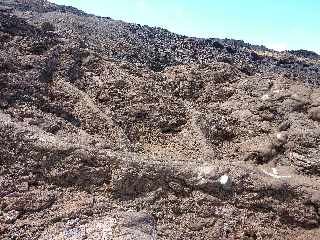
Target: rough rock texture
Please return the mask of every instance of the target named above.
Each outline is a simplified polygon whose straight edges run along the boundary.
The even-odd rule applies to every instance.
[[[42,0],[1,0],[0,8],[0,239],[140,239],[320,239],[320,88],[320,63],[318,54],[306,51],[275,52],[262,46],[252,46],[241,41],[214,39],[198,39],[177,35],[162,29],[130,24],[87,14],[71,7],[58,6]]]

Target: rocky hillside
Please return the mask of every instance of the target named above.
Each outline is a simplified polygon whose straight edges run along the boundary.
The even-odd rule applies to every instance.
[[[320,239],[320,55],[305,50],[280,52],[234,40],[192,38],[175,34],[163,29],[132,24],[87,14],[74,8],[55,5],[43,0],[0,0],[0,235],[0,239],[67,239],[162,240],[185,239]]]

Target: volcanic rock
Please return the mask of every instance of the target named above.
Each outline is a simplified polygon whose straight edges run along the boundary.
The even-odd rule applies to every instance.
[[[178,35],[163,29],[144,26],[87,14],[72,7],[61,6],[42,0],[1,0],[0,8],[0,239],[250,239],[320,239],[318,193],[320,188],[320,130],[319,111],[320,59],[318,54],[302,50],[279,52],[237,40],[212,38],[204,39]],[[281,176],[291,176],[283,178],[265,174],[266,169],[281,169]]]

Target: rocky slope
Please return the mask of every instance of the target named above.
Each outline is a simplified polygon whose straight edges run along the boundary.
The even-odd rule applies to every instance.
[[[126,23],[87,14],[71,7],[58,6],[42,0],[1,0],[0,6],[0,239],[249,239],[320,239],[320,146],[320,57],[315,53],[304,51],[276,52],[261,46],[253,46],[237,40],[200,39],[177,35],[162,29]]]

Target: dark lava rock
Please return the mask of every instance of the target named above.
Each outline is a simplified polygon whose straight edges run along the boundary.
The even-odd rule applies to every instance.
[[[306,51],[278,52],[232,39],[199,39],[174,34],[164,29],[138,25],[87,14],[72,7],[60,6],[41,0],[2,0],[0,7],[0,239],[210,239],[319,239],[319,203],[317,199],[320,183],[319,59],[316,54]]]

